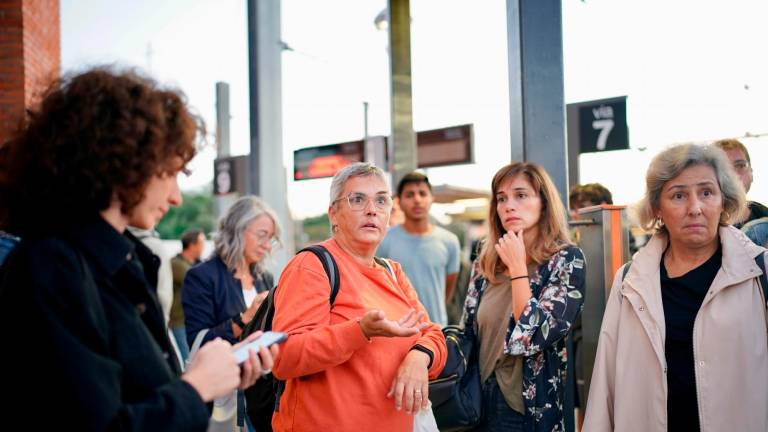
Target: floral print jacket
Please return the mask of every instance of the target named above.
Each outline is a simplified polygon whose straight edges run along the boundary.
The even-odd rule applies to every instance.
[[[585,278],[585,260],[581,250],[574,246],[567,246],[556,253],[545,263],[541,265],[530,281],[532,296],[518,321],[510,315],[504,352],[508,355],[523,356],[523,398],[525,406],[525,432],[563,431],[563,405],[567,358],[565,337],[582,309]],[[464,310],[464,323],[476,322],[475,317],[483,291],[488,285],[475,262]]]

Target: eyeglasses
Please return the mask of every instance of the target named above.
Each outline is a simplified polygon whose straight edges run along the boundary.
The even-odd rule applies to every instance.
[[[254,231],[246,230],[246,234],[247,233],[255,238],[257,242],[263,244],[268,243],[272,248],[277,247],[280,243],[278,239],[273,236],[270,236],[269,233],[263,230]]]
[[[734,170],[740,173],[746,172],[749,169],[750,165],[749,161],[743,160],[738,160],[733,163]]]
[[[389,210],[392,205],[392,200],[390,196],[386,194],[379,194],[371,198],[364,194],[360,193],[351,193],[345,197],[339,198],[333,203],[346,199],[351,210],[356,211],[363,211],[367,206],[369,199],[373,201],[375,207],[380,210]]]

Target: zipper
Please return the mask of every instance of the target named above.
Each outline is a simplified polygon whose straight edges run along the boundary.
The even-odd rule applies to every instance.
[[[700,380],[699,375],[699,366],[697,358],[697,325],[702,308],[701,307],[697,313],[694,323],[693,330],[693,351],[694,367],[696,383],[695,383],[697,402],[697,408],[699,419],[699,429],[703,431],[703,421],[702,410],[701,397],[699,387]],[[711,297],[709,294],[707,297]]]
[[[652,317],[644,318],[637,311],[650,315],[650,309],[646,307],[644,299],[639,295],[637,290],[629,283],[625,282],[636,294],[642,300],[641,304],[633,303],[632,298],[625,294],[624,290],[621,291],[621,296],[629,302],[632,308],[636,310],[635,313],[640,321],[644,331],[649,339],[651,347],[657,356],[657,360],[660,362],[663,371],[662,382],[662,387],[665,403],[663,408],[665,412],[664,420],[665,430],[668,426],[668,412],[666,412],[668,396],[668,385],[667,381],[668,375],[668,368],[666,360],[665,347],[665,340],[660,331],[658,324],[653,320],[656,331],[656,336],[661,342],[661,352],[658,351],[654,343],[654,339],[651,335],[645,324],[648,319],[652,319]]]
[[[429,384],[437,384],[456,379],[458,376],[458,374],[453,374],[449,376],[432,380],[429,381]]]

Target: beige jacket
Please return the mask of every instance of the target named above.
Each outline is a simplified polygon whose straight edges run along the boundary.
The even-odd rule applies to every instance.
[[[729,226],[719,228],[722,251],[722,264],[696,317],[693,336],[695,368],[701,432],[768,431],[768,334],[766,330],[765,304],[757,277],[762,273],[754,259],[766,250],[754,244],[737,229]],[[667,244],[666,235],[655,235],[647,245],[635,254],[630,269],[622,283],[621,270],[617,272],[604,314],[588,399],[584,432],[616,431],[621,432],[667,432],[667,394],[665,350],[665,322],[660,287],[660,261]]]

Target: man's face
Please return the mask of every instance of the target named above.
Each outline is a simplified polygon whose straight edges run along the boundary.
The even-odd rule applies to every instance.
[[[411,221],[427,219],[433,201],[433,197],[427,183],[423,182],[413,182],[405,185],[399,197],[399,205],[404,214],[406,219]]]
[[[198,237],[197,242],[191,246],[193,254],[193,258],[194,260],[198,260],[202,255],[204,249],[205,243],[205,235],[201,232]]]
[[[742,150],[736,149],[726,150],[726,153],[731,162],[736,173],[739,177],[743,185],[746,193],[748,192],[751,186],[753,179],[753,175],[751,166],[746,156]]]
[[[578,211],[583,208],[590,207],[602,204],[605,204],[605,202],[597,203],[587,200],[581,201],[571,204],[570,216],[572,220],[579,220],[579,215]]]

